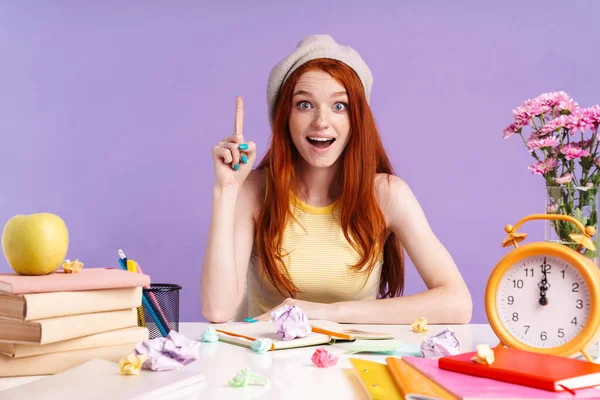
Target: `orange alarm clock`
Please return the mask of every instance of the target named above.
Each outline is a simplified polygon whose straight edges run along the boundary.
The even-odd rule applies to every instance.
[[[580,353],[589,361],[594,361],[585,348],[596,338],[600,325],[600,273],[596,264],[581,253],[562,244],[550,242],[534,242],[518,246],[528,235],[516,231],[526,221],[543,219],[568,221],[574,224],[582,233],[569,235],[573,241],[579,245],[578,250],[586,249],[596,250],[591,238],[595,232],[595,228],[591,226],[586,227],[574,217],[552,214],[533,214],[522,219],[514,226],[508,225],[504,228],[508,235],[502,243],[503,247],[511,246],[515,247],[497,263],[488,280],[485,293],[485,306],[490,326],[500,340],[500,345],[541,353],[570,357]]]

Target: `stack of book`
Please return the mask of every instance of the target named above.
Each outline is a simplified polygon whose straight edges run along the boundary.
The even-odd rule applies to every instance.
[[[148,275],[107,268],[84,268],[79,273],[69,274],[61,271],[41,276],[29,276],[14,274],[0,274],[0,377],[26,376],[55,374],[96,358],[115,362],[131,353],[138,342],[148,339],[149,333],[147,328],[138,326],[137,308],[141,306],[143,287],[151,283]]]

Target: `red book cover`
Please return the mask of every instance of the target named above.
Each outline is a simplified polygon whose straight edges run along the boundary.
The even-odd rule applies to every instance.
[[[520,350],[511,348],[498,347],[494,349],[495,360],[491,365],[479,364],[470,359],[476,355],[476,351],[452,356],[441,357],[438,361],[438,368],[474,376],[478,376],[551,391],[561,391],[567,389],[571,390],[600,385],[600,365],[581,360]]]

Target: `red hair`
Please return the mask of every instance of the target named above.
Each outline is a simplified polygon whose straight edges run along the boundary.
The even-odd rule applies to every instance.
[[[380,138],[373,116],[367,102],[361,81],[353,70],[341,62],[330,59],[316,59],[303,64],[285,82],[277,98],[272,133],[271,145],[257,169],[266,171],[266,194],[264,204],[257,221],[256,242],[266,276],[278,291],[284,296],[282,289],[294,297],[298,289],[291,280],[284,263],[281,245],[286,224],[293,216],[290,200],[290,190],[294,190],[296,185],[295,166],[301,157],[291,139],[289,129],[289,117],[291,112],[293,91],[299,78],[304,72],[317,69],[325,71],[345,87],[348,94],[351,133],[343,153],[342,180],[342,191],[340,199],[340,224],[346,238],[361,257],[358,263],[350,267],[359,270],[368,264],[364,272],[370,274],[374,267],[381,248],[380,242],[386,231],[386,222],[375,195],[375,178],[377,173],[393,174],[393,170]],[[403,250],[393,231],[384,242],[384,258],[379,289],[379,298],[396,297],[402,295],[404,283],[404,269]]]

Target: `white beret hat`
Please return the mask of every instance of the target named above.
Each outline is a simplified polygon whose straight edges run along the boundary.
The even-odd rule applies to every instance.
[[[272,125],[275,114],[275,103],[280,90],[287,79],[298,67],[311,60],[319,58],[327,58],[337,60],[342,62],[354,70],[362,82],[366,97],[368,103],[370,100],[370,95],[373,79],[370,69],[361,57],[355,50],[348,46],[338,44],[330,35],[325,34],[311,35],[301,40],[294,51],[282,60],[271,70],[268,81],[267,90],[267,100],[270,125]]]

